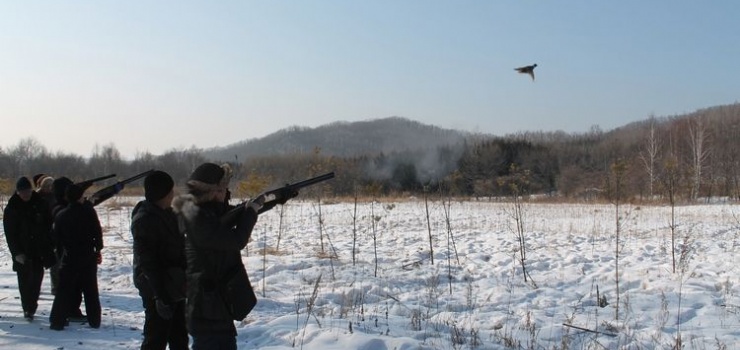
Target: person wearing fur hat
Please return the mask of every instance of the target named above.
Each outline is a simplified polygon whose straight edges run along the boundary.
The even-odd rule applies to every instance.
[[[181,233],[185,236],[185,244],[187,289],[186,319],[188,331],[193,339],[192,350],[219,349],[236,350],[236,331],[234,320],[242,321],[256,304],[257,300],[241,258],[241,250],[246,246],[260,213],[278,204],[283,204],[298,193],[286,193],[272,203],[264,203],[264,196],[259,196],[241,206],[233,207],[226,203],[231,171],[229,166],[203,163],[194,170],[186,184],[188,194],[176,198],[173,204]]]
[[[54,178],[50,176],[43,176],[39,181],[36,188],[36,192],[47,202],[50,210],[54,207],[56,203],[56,199],[53,192],[53,186]]]
[[[63,250],[59,275],[59,282],[58,289],[53,302],[49,320],[50,328],[54,330],[63,330],[81,290],[84,296],[88,324],[93,328],[99,328],[101,323],[101,307],[97,282],[97,265],[101,263],[101,250],[103,249],[102,230],[96,211],[92,206],[86,203],[83,197],[84,189],[73,184],[66,187],[65,197],[69,205],[57,214],[54,223],[54,231]]]
[[[187,350],[189,341],[185,320],[185,273],[186,261],[184,247],[185,238],[179,230],[176,216],[171,209],[171,204],[174,197],[174,181],[170,175],[162,171],[154,171],[144,179],[145,200],[138,202],[132,213],[131,231],[133,236],[133,255],[134,284],[138,288],[145,311],[145,319],[141,349],[164,350],[169,345],[169,350]]]
[[[51,215],[47,204],[32,188],[31,181],[25,177],[20,177],[16,183],[16,191],[8,201],[3,214],[3,225],[7,243],[13,260],[12,268],[17,274],[18,284],[24,316],[29,322],[33,320],[37,307],[45,268],[49,268],[56,263],[52,250],[52,246],[49,235],[52,225]]]

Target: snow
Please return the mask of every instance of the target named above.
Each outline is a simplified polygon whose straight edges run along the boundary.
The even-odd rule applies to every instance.
[[[291,201],[285,208],[280,230],[280,207],[261,216],[243,258],[260,303],[244,321],[237,323],[239,349],[379,349],[626,348],[672,348],[679,332],[684,348],[740,348],[740,269],[734,252],[740,243],[740,209],[729,203],[676,207],[676,273],[672,270],[670,206],[620,206],[619,303],[616,298],[616,231],[615,206],[607,204],[525,204],[524,221],[529,281],[525,283],[520,264],[511,204],[480,201],[451,201],[449,225],[453,240],[449,240],[444,208],[439,200],[429,202],[430,224],[433,238],[434,264],[430,262],[429,235],[425,204],[420,198],[390,203],[359,203],[357,209],[357,261],[352,263],[354,203],[324,203],[319,207],[315,201]],[[49,292],[49,277],[45,277],[37,318],[31,324],[22,318],[16,278],[3,236],[0,246],[0,349],[139,349],[144,316],[140,300],[131,280],[132,242],[129,228],[132,205],[140,198],[115,198],[99,208],[106,247],[98,274],[103,308],[102,327],[96,330],[75,322],[61,332],[49,330],[48,316],[53,297]],[[375,224],[378,266],[376,277],[372,232]],[[600,308],[596,288],[609,304]],[[279,250],[276,250],[278,231],[282,231]],[[323,232],[323,253],[319,232]]]

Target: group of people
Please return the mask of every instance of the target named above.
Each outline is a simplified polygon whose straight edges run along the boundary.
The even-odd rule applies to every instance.
[[[16,181],[15,192],[8,201],[3,214],[3,223],[6,239],[13,261],[13,269],[17,275],[24,318],[32,322],[36,312],[45,269],[51,269],[52,292],[55,296],[50,317],[51,328],[61,330],[69,320],[85,319],[92,327],[100,327],[101,311],[97,287],[97,266],[102,246],[102,229],[92,206],[83,204],[83,189],[75,185],[66,177],[55,179],[42,173],[33,177],[33,182],[24,176]],[[87,316],[83,315],[79,309],[82,299],[84,294]]]
[[[205,163],[196,168],[185,183],[185,194],[176,197],[174,179],[164,171],[153,171],[144,180],[145,199],[137,203],[132,213],[131,230],[134,244],[133,281],[141,297],[145,314],[141,349],[188,349],[190,336],[193,350],[236,349],[236,331],[234,320],[243,320],[258,302],[241,259],[241,251],[247,244],[260,214],[296,196],[297,192],[286,189],[266,203],[263,195],[236,206],[230,205],[228,186],[233,173],[229,166]],[[58,282],[52,277],[52,288],[56,293],[50,317],[50,329],[61,330],[70,317],[77,316],[80,296],[84,295],[87,322],[92,327],[100,327],[100,305],[97,286],[97,265],[101,263],[102,233],[95,209],[83,196],[84,190],[68,181],[63,198],[54,195],[53,208],[64,207],[59,210],[50,210],[50,204],[42,198],[41,184],[35,193],[30,181],[24,177],[18,180],[15,193],[6,206],[4,217],[5,233],[14,262],[13,269],[17,272],[24,314],[31,320],[36,310],[44,268],[58,268]],[[52,186],[54,194],[58,193],[57,186]]]

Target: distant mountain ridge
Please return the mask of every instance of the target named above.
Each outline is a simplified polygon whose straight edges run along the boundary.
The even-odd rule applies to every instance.
[[[380,119],[352,122],[335,122],[313,128],[296,126],[286,128],[261,138],[250,139],[225,146],[212,148],[203,150],[203,155],[209,159],[227,161],[234,160],[234,155],[238,156],[240,161],[251,157],[311,153],[316,147],[320,148],[322,156],[348,157],[435,148],[442,146],[460,144],[470,135],[466,132],[438,127],[399,117],[389,117]]]
[[[527,131],[509,135],[499,136],[487,134],[477,134],[451,129],[446,129],[400,117],[393,117],[353,122],[339,121],[312,128],[308,127],[294,126],[283,129],[261,138],[250,139],[225,146],[201,150],[206,159],[217,161],[234,161],[236,155],[240,162],[253,157],[312,153],[316,147],[320,148],[322,155],[341,157],[374,156],[382,153],[387,154],[421,150],[430,151],[440,147],[461,145],[465,140],[478,140],[496,137],[522,139],[539,144],[549,144],[575,137],[588,137],[595,132],[602,133],[612,139],[632,140],[645,136],[652,123],[661,128],[669,128],[674,124],[686,120],[697,118],[720,125],[727,125],[740,117],[740,103],[736,102],[730,104],[713,106],[682,114],[667,116],[651,116],[639,121],[629,123],[610,130],[602,130],[597,127],[583,133],[568,133],[561,131]]]

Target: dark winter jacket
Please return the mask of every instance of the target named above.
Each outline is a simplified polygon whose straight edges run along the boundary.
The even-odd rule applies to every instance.
[[[57,200],[55,195],[51,192],[45,192],[37,191],[36,193],[46,202],[50,212],[52,211],[52,209],[56,206]]]
[[[62,264],[76,266],[86,265],[92,263],[96,263],[97,256],[103,248],[102,229],[95,209],[88,203],[79,203],[75,202],[69,204],[66,208],[60,211],[55,218],[54,225],[54,234],[58,239],[63,250],[62,257]]]
[[[133,265],[135,286],[139,289],[140,296],[145,299],[160,299],[167,303],[185,300],[185,273],[186,261],[184,247],[184,235],[178,230],[177,218],[171,209],[163,209],[151,202],[146,200],[138,203],[133,210],[131,230],[133,237],[134,260]]]
[[[10,198],[5,208],[3,216],[3,225],[7,243],[13,259],[13,270],[17,271],[19,267],[15,257],[23,253],[28,261],[41,263],[46,267],[50,267],[55,263],[50,236],[52,221],[47,204],[37,193],[33,192],[29,201],[25,203],[16,193]]]
[[[192,195],[177,197],[173,204],[173,208],[177,214],[179,227],[185,237],[185,252],[187,260],[187,305],[186,316],[189,333],[195,335],[230,334],[236,336],[236,331],[233,320],[242,320],[257,302],[241,258],[241,250],[246,246],[257,219],[257,213],[251,208],[243,209],[235,215],[223,215],[231,208],[221,203],[211,202],[197,205]]]

